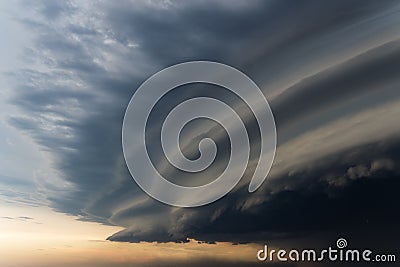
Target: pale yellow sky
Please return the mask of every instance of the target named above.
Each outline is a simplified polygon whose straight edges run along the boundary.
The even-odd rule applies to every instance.
[[[91,266],[108,265],[125,266],[125,264],[140,264],[153,263],[159,261],[183,261],[208,258],[237,261],[255,261],[255,254],[260,247],[253,244],[233,246],[229,243],[205,244],[199,244],[194,240],[186,244],[168,243],[161,244],[153,243],[124,243],[105,241],[108,236],[122,229],[121,227],[103,225],[96,223],[78,221],[76,217],[58,213],[46,207],[34,207],[25,205],[0,202],[0,266],[5,267],[81,266]]]

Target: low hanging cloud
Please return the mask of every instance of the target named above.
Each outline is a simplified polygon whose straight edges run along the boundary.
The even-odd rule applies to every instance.
[[[380,229],[385,222],[375,218],[382,213],[389,223],[384,231],[394,231],[399,218],[393,211],[395,207],[385,204],[398,202],[398,174],[400,129],[398,125],[400,95],[398,74],[400,58],[399,5],[394,1],[340,1],[328,3],[313,1],[305,3],[286,1],[255,1],[248,4],[240,1],[234,4],[227,1],[171,2],[152,1],[142,2],[95,3],[65,2],[56,4],[45,1],[38,3],[28,3],[19,17],[20,22],[34,37],[26,47],[23,61],[18,69],[8,75],[17,83],[10,101],[19,108],[19,113],[10,115],[8,123],[29,134],[41,148],[51,153],[60,179],[70,186],[62,193],[44,183],[41,189],[54,209],[68,214],[79,215],[81,219],[122,226],[126,229],[108,238],[114,241],[185,242],[189,237],[204,241],[259,242],[269,238],[280,239],[318,231],[351,231],[359,222],[367,229]],[[167,66],[190,60],[213,60],[232,65],[245,72],[258,83],[269,100],[276,119],[278,138],[277,156],[269,177],[260,190],[251,195],[246,192],[245,181],[231,193],[216,203],[195,209],[183,209],[166,206],[150,198],[134,183],[127,170],[121,151],[121,126],[125,109],[136,88],[149,76]],[[251,173],[251,163],[245,177]],[[210,129],[217,137],[219,131]],[[362,224],[367,217],[370,224]],[[255,128],[249,121],[249,129]],[[173,173],[179,179],[186,178]]]

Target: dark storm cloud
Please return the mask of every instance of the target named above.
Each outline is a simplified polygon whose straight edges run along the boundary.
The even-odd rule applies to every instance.
[[[13,101],[23,112],[11,116],[9,121],[16,127],[27,132],[46,150],[52,152],[63,179],[75,186],[65,194],[59,195],[56,188],[47,194],[52,206],[59,211],[80,216],[82,220],[89,220],[122,225],[127,229],[111,236],[110,240],[131,242],[150,241],[166,242],[171,241],[181,242],[189,238],[212,242],[216,241],[247,242],[295,236],[314,231],[340,231],[354,228],[368,220],[367,230],[373,230],[382,226],[386,217],[395,224],[400,218],[387,206],[379,211],[378,206],[397,202],[398,169],[388,167],[399,163],[397,142],[391,149],[389,140],[378,140],[368,137],[372,130],[364,125],[365,143],[354,146],[359,136],[347,129],[339,129],[341,137],[351,132],[340,151],[330,148],[322,152],[311,149],[296,172],[279,164],[272,168],[273,179],[269,180],[256,193],[249,195],[243,186],[216,203],[195,209],[180,209],[169,207],[147,197],[132,180],[125,165],[121,149],[121,125],[126,106],[136,87],[154,72],[178,62],[189,60],[216,60],[238,67],[261,84],[266,94],[275,94],[271,102],[277,121],[279,146],[293,139],[302,144],[308,141],[301,134],[305,133],[318,138],[318,128],[329,124],[344,118],[356,126],[360,123],[350,116],[362,111],[367,113],[375,105],[385,111],[385,104],[398,100],[399,43],[394,36],[383,38],[381,33],[395,30],[400,20],[393,16],[394,2],[352,1],[320,2],[265,1],[246,3],[213,2],[131,3],[121,1],[117,4],[109,2],[81,9],[66,3],[45,3],[37,9],[37,17],[23,18],[24,25],[38,36],[26,52],[27,66],[12,75],[20,82]],[[278,164],[297,152],[278,148]],[[329,61],[331,54],[347,59],[339,64]],[[384,127],[385,138],[392,138],[393,130]],[[301,128],[301,121],[314,116],[318,118],[310,121]],[[392,117],[379,120],[389,128]],[[277,86],[296,79],[296,83],[283,88]],[[391,116],[397,112],[393,104],[389,109]],[[302,68],[307,72],[304,77],[297,73]],[[384,231],[395,230],[391,224]],[[322,72],[320,66],[329,66]],[[293,78],[291,72],[301,77]]]
[[[142,51],[154,61],[169,65],[172,58],[178,62],[203,57],[216,60],[228,58],[234,62],[240,62],[253,53],[255,49],[260,49],[260,54],[254,56],[262,56],[266,59],[275,54],[288,53],[287,47],[294,47],[300,43],[361,21],[372,14],[377,14],[381,10],[393,5],[395,3],[389,1],[382,5],[372,1],[364,1],[362,7],[354,1],[341,1],[323,4],[319,1],[308,1],[307,4],[288,1],[256,1],[249,3],[242,2],[236,5],[229,3],[211,3],[206,0],[188,4],[183,1],[172,2],[170,8],[163,8],[155,9],[151,6],[132,8],[129,4],[113,5],[107,7],[112,11],[108,13],[109,21],[115,30],[115,37],[121,41],[132,38],[140,45]],[[250,58],[249,60],[253,65],[257,58]]]
[[[239,243],[248,242],[263,242],[276,239],[301,237],[305,235],[312,235],[316,232],[331,232],[350,236],[354,236],[354,242],[359,242],[360,235],[368,232],[371,240],[382,240],[383,245],[393,247],[395,240],[389,241],[388,236],[398,232],[397,226],[400,221],[400,216],[395,211],[396,205],[400,200],[396,191],[399,185],[398,177],[400,171],[397,167],[400,162],[398,152],[400,143],[396,142],[383,145],[369,145],[340,153],[325,159],[325,166],[294,175],[282,177],[280,181],[266,181],[266,187],[272,191],[263,192],[261,200],[257,205],[246,207],[246,200],[258,197],[246,195],[241,192],[232,195],[228,195],[217,203],[193,210],[184,210],[173,214],[173,221],[180,225],[180,239],[174,239],[170,236],[170,240],[182,242],[186,236],[208,242],[217,241],[227,241]],[[128,229],[112,236],[109,240],[137,242],[142,238],[141,234]],[[158,241],[163,242],[165,233],[159,233],[158,230],[153,232],[154,236],[147,234],[148,241]],[[355,169],[368,170],[355,174]]]
[[[400,41],[394,41],[368,51],[346,62],[307,78],[295,85],[289,88],[272,101],[272,105],[276,110],[275,115],[279,121],[281,127],[290,122],[297,120],[301,117],[321,109],[326,108],[339,102],[347,101],[355,96],[376,91],[381,91],[380,103],[387,95],[391,98],[400,96],[397,86],[400,79],[397,74],[400,67]]]

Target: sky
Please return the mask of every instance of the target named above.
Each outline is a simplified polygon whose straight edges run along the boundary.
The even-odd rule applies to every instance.
[[[0,266],[70,266],[186,266],[189,262],[195,266],[214,265],[257,266],[256,253],[266,242],[274,247],[328,246],[344,235],[353,246],[368,246],[384,252],[398,252],[400,216],[397,211],[399,202],[400,148],[400,5],[398,1],[293,1],[279,0],[226,1],[27,1],[0,1]],[[224,170],[229,153],[229,140],[219,125],[207,120],[194,121],[184,128],[180,139],[183,153],[194,159],[198,154],[198,142],[206,135],[217,141],[219,154],[209,169],[191,176],[174,168],[160,151],[160,127],[169,110],[186,99],[198,96],[208,96],[222,100],[238,111],[249,133],[251,143],[250,160],[242,180],[229,194],[214,203],[199,208],[177,208],[160,203],[144,193],[131,177],[122,154],[121,134],[124,112],[135,90],[151,75],[174,64],[196,60],[208,60],[230,65],[245,73],[259,86],[271,106],[277,129],[277,150],[271,170],[266,180],[256,192],[249,194],[247,187],[258,160],[257,149],[260,139],[257,123],[241,99],[217,86],[195,84],[177,88],[158,103],[148,122],[149,153],[158,169],[178,184],[193,185],[208,183]]]

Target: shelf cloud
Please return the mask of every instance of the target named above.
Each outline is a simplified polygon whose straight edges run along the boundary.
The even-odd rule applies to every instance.
[[[130,1],[88,3],[42,1],[23,4],[17,19],[31,39],[25,45],[23,60],[5,76],[15,84],[8,100],[18,111],[8,114],[7,123],[29,135],[45,151],[51,155],[60,182],[59,186],[51,186],[47,183],[40,184],[40,191],[53,209],[68,214],[79,216],[83,220],[122,226],[126,229],[111,236],[108,240],[126,242],[186,242],[188,238],[211,243],[221,241],[236,243],[262,242],[268,239],[284,240],[306,236],[319,238],[318,233],[332,234],[353,232],[361,241],[365,232],[372,233],[371,238],[380,239],[382,234],[398,233],[399,216],[395,204],[399,202],[400,126],[400,75],[400,4],[395,1],[309,1],[305,2],[285,1],[195,1]],[[229,194],[220,200],[207,206],[192,209],[170,207],[148,197],[131,178],[122,155],[121,130],[125,109],[136,88],[151,75],[168,66],[190,60],[206,60],[222,62],[242,70],[258,84],[269,101],[276,120],[278,139],[276,158],[266,182],[254,194],[248,194],[246,186],[257,161],[257,150],[252,151],[251,160],[242,182]],[[226,149],[226,137],[216,125],[206,121],[196,126],[215,137]],[[211,173],[221,171],[227,159],[226,154],[216,159],[214,171],[195,177],[200,181],[206,181]],[[156,163],[179,182],[187,178],[184,173],[171,171],[161,156]],[[189,139],[182,138],[186,152],[195,156],[198,147]],[[223,97],[224,92],[208,86],[193,91]],[[167,96],[169,103],[188,97],[189,90]],[[243,103],[234,96],[228,96],[226,100],[239,109]],[[153,117],[155,126],[162,117],[162,109]],[[149,138],[158,139],[155,127],[149,130]],[[250,115],[246,125],[250,130],[256,126]],[[256,146],[259,139],[255,131],[253,138]],[[391,246],[396,242],[388,240],[385,244]]]

